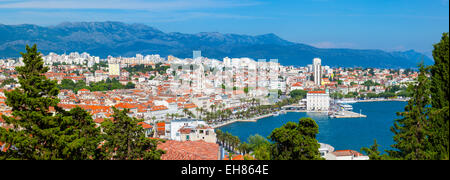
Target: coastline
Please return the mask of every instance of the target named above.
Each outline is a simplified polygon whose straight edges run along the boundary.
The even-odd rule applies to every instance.
[[[267,114],[269,115],[264,115],[250,119],[245,120],[243,119],[233,120],[225,122],[221,124],[214,125],[210,126],[214,129],[216,129],[227,125],[232,124],[236,122],[256,122],[260,119],[261,119],[273,116],[273,114]],[[409,98],[405,98],[407,99],[376,99],[358,100],[355,101],[359,102],[381,102],[396,101],[405,102],[409,101]],[[364,118],[368,116],[364,115],[359,115],[359,112],[354,114],[358,114],[358,116],[352,114],[351,116],[335,117],[338,118],[353,118],[357,117],[360,118]],[[305,110],[281,110],[287,113],[288,112],[309,112]]]
[[[377,102],[392,101],[402,101],[404,102],[409,101],[409,98],[405,98],[403,99],[375,99],[359,100],[355,100],[358,102]]]
[[[219,128],[236,122],[256,122],[260,119],[261,119],[273,116],[273,114],[267,114],[269,115],[264,115],[260,116],[250,119],[246,120],[240,119],[228,121],[221,124],[215,125],[212,126],[213,129]]]
[[[233,120],[225,122],[221,124],[214,125],[210,126],[214,129],[222,127],[236,122],[256,122],[261,119],[273,116],[273,114],[269,114],[260,116],[250,119],[245,120],[243,119]],[[290,112],[307,112],[309,111],[301,110],[281,110],[287,113]]]

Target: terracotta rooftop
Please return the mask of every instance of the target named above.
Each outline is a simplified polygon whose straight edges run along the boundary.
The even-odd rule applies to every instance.
[[[166,154],[163,154],[161,157],[162,160],[219,160],[219,145],[214,143],[209,143],[202,141],[183,141],[185,142],[171,140],[158,145],[158,149],[166,150]]]
[[[356,151],[352,150],[337,150],[331,153],[335,154],[337,156],[352,156],[359,157],[357,156],[362,156],[364,155]]]
[[[151,125],[144,122],[139,122],[138,125],[140,125],[145,129],[150,129],[153,127]]]
[[[324,94],[327,92],[323,91],[310,91],[307,93],[314,94]]]

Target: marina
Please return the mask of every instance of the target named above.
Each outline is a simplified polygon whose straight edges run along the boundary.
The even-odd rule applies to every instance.
[[[351,118],[343,116],[340,118],[331,118],[327,113],[311,112],[307,112],[303,111],[295,112],[295,110],[287,111],[287,114],[281,114],[278,116],[271,116],[257,120],[256,122],[238,122],[225,125],[218,128],[224,132],[229,132],[239,137],[242,142],[246,142],[248,137],[257,134],[266,137],[276,128],[280,127],[288,122],[293,122],[298,123],[299,119],[303,117],[309,117],[315,120],[319,127],[319,134],[317,134],[317,141],[324,143],[329,144],[337,149],[345,149],[360,150],[361,147],[368,147],[373,145],[373,140],[377,138],[377,142],[380,146],[379,150],[383,152],[385,149],[389,149],[391,144],[393,144],[392,135],[390,128],[393,124],[394,120],[400,118],[395,114],[404,110],[406,102],[396,101],[383,101],[381,102],[360,102],[352,104],[353,108],[355,112],[364,112],[365,117]],[[360,113],[354,113],[355,117]]]

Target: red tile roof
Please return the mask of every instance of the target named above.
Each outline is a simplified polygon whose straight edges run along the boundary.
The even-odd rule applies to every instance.
[[[327,92],[323,91],[310,91],[307,93],[314,94],[324,94]]]
[[[352,150],[337,150],[331,153],[335,154],[337,156],[352,156],[359,157],[357,156],[362,156],[364,155],[356,151]]]
[[[159,106],[153,106],[151,109],[151,111],[156,111],[165,110],[169,109],[165,106],[163,105]]]
[[[214,143],[209,143],[202,141],[185,141],[183,142],[170,140],[158,145],[157,149],[165,150],[167,154],[163,154],[161,157],[162,160],[219,160],[219,145]]]
[[[132,109],[137,107],[137,106],[132,104],[126,103],[118,103],[120,104],[116,104],[115,107],[117,108],[128,109]]]
[[[302,83],[301,82],[297,82],[292,85],[293,87],[297,87],[302,86]]]
[[[228,157],[230,156],[225,155],[224,159],[223,160],[245,160],[245,158],[250,159],[248,160],[252,160],[255,159],[251,156],[247,155],[233,155],[231,159]]]
[[[150,129],[153,127],[151,125],[144,122],[139,122],[138,125],[140,125],[145,129]]]

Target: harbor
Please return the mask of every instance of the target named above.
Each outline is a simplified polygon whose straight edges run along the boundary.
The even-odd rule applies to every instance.
[[[338,149],[352,149],[357,150],[363,147],[368,147],[373,145],[373,140],[377,138],[377,143],[380,144],[380,151],[391,148],[389,146],[393,143],[390,128],[397,117],[396,112],[401,112],[406,104],[406,102],[398,101],[381,101],[379,102],[360,102],[352,104],[353,108],[352,118],[347,118],[344,116],[339,116],[339,118],[332,118],[325,113],[295,112],[295,110],[289,111],[288,113],[277,116],[271,116],[251,123],[245,122],[238,122],[219,127],[223,132],[229,132],[239,137],[242,142],[247,142],[247,138],[253,135],[258,134],[264,137],[268,137],[274,129],[280,127],[288,122],[293,122],[298,123],[300,118],[307,117],[314,119],[319,127],[319,133],[317,137],[318,142],[329,144]],[[360,112],[367,117],[359,117],[359,113],[355,112]]]

